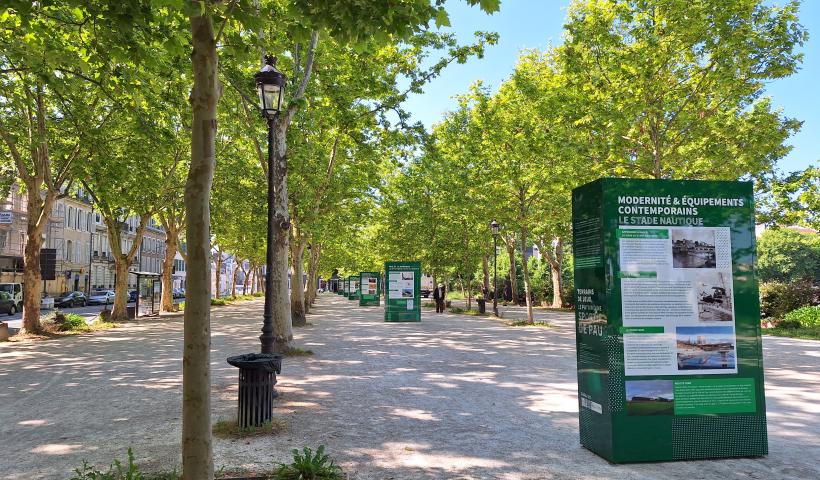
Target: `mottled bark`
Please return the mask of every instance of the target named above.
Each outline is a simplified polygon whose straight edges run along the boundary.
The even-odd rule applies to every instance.
[[[553,295],[552,308],[563,308],[564,304],[562,294],[562,275],[561,268],[563,253],[563,243],[561,238],[557,236],[557,241],[555,246],[554,253],[547,258],[550,265],[551,278],[553,291]]]
[[[38,189],[31,190],[31,185],[27,194],[27,206],[28,210],[27,225],[27,239],[24,252],[23,293],[23,299],[22,332],[39,332],[41,328],[40,321],[40,310],[42,291],[41,262],[42,235],[48,222],[55,199],[55,195],[47,193],[43,197]]]
[[[512,300],[513,304],[517,304],[518,300],[517,279],[517,269],[515,259],[515,241],[514,236],[510,235],[505,237],[505,243],[507,250],[509,261],[509,273],[511,288]]]
[[[305,244],[303,240],[294,237],[291,248],[292,270],[290,298],[291,298],[291,317],[293,326],[302,326],[306,325],[305,298],[304,288],[302,281],[304,274],[304,265],[303,260]],[[297,234],[293,236],[298,238]]]
[[[165,254],[163,260],[162,277],[161,311],[169,312],[174,310],[173,291],[173,282],[172,273],[175,256],[178,248],[176,232],[169,231],[166,225],[165,230],[166,235],[165,244]]]
[[[210,480],[214,478],[210,398],[210,307],[211,285],[210,258],[210,215],[209,204],[215,161],[216,112],[219,95],[216,42],[211,17],[207,11],[199,15],[200,8],[194,8],[195,13],[190,18],[193,50],[192,54],[193,86],[190,98],[193,116],[191,124],[191,163],[185,187],[185,208],[187,221],[186,236],[188,259],[186,274],[187,293],[184,321],[182,413],[182,476],[184,480]]]
[[[483,284],[483,292],[490,292],[490,283],[489,264],[489,260],[488,255],[482,255],[482,262]],[[484,300],[487,300],[486,295]]]
[[[524,282],[524,289],[527,312],[527,323],[533,323],[534,321],[529,272],[526,256],[527,235],[527,231],[526,227],[522,227],[520,231],[521,241],[522,271]]]

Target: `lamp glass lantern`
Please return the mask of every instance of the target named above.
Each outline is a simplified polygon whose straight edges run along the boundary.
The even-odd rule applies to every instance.
[[[500,225],[495,221],[497,220],[492,220],[491,224],[490,222],[490,227],[493,235],[497,235],[499,232]]]
[[[276,57],[270,56],[265,56],[265,64],[255,76],[256,84],[260,100],[260,108],[263,115],[267,118],[271,118],[279,113],[283,102],[285,86],[288,78],[276,68]]]

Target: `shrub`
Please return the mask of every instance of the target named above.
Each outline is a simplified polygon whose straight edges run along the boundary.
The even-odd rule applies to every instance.
[[[798,327],[820,327],[820,307],[814,306],[807,306],[788,312],[784,317],[784,321],[777,325],[780,326],[784,326],[783,323],[788,322],[791,324],[796,323]]]
[[[273,478],[280,480],[343,480],[343,475],[342,470],[339,466],[335,465],[333,460],[324,452],[324,446],[320,445],[314,454],[310,448],[305,447],[302,452],[296,449],[293,450],[293,462],[288,465],[282,464],[275,470]]]
[[[811,283],[807,281],[800,281],[792,283],[772,282],[765,282],[760,285],[760,298],[761,314],[766,317],[772,319],[782,319],[786,313],[811,304],[813,297],[813,291]]]
[[[251,294],[253,295],[251,296],[256,297],[263,297],[264,295],[264,293],[262,292],[255,292]]]
[[[62,314],[64,320],[59,324],[58,331],[84,331],[89,329],[89,327],[85,320],[85,318],[79,315],[72,313],[67,314]]]
[[[213,306],[224,306],[228,304],[227,300],[223,298],[211,298],[211,300],[210,304]]]
[[[820,236],[813,234],[808,234],[789,229],[767,229],[760,236],[757,243],[757,272],[761,281],[795,282],[799,280],[808,279],[820,283]]]

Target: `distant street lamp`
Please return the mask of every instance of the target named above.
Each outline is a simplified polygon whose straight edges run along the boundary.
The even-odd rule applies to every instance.
[[[497,240],[500,226],[495,220],[491,220],[490,227],[492,232],[494,243],[494,272],[493,287],[494,285],[493,294],[493,313],[497,318],[499,314],[497,306]]]
[[[267,120],[268,130],[268,156],[267,163],[268,169],[267,184],[267,234],[266,257],[265,288],[262,334],[260,337],[262,354],[272,354],[274,349],[273,320],[273,276],[274,252],[273,248],[274,240],[274,190],[273,186],[275,179],[274,173],[273,146],[275,124],[282,106],[287,77],[281,72],[276,69],[276,58],[267,54],[264,59],[265,64],[254,77],[260,100],[260,110],[263,117]]]

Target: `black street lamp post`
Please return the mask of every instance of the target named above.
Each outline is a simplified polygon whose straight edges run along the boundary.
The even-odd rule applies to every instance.
[[[490,227],[492,232],[494,243],[494,259],[493,298],[493,313],[497,318],[499,314],[497,306],[497,241],[499,230],[499,225],[495,220],[491,220]]]
[[[262,334],[260,337],[262,354],[272,354],[274,349],[273,320],[273,275],[274,253],[273,247],[274,241],[274,196],[275,167],[273,159],[274,155],[274,127],[283,103],[284,90],[287,80],[286,76],[276,69],[276,57],[265,55],[265,64],[255,76],[256,85],[260,99],[260,108],[262,115],[267,121],[268,130],[267,187],[267,230],[265,290]]]
[[[286,77],[275,68],[276,58],[271,56],[265,56],[265,64],[255,76],[256,84],[260,98],[260,110],[268,125],[268,151],[267,240],[265,286],[265,296],[261,342],[261,353],[251,353],[228,357],[227,362],[239,369],[237,424],[241,428],[257,427],[272,420],[273,399],[277,396],[274,388],[276,382],[276,374],[281,372],[282,355],[274,353],[272,268],[274,259],[274,220],[273,207],[275,198],[274,193],[274,130],[281,107]]]

